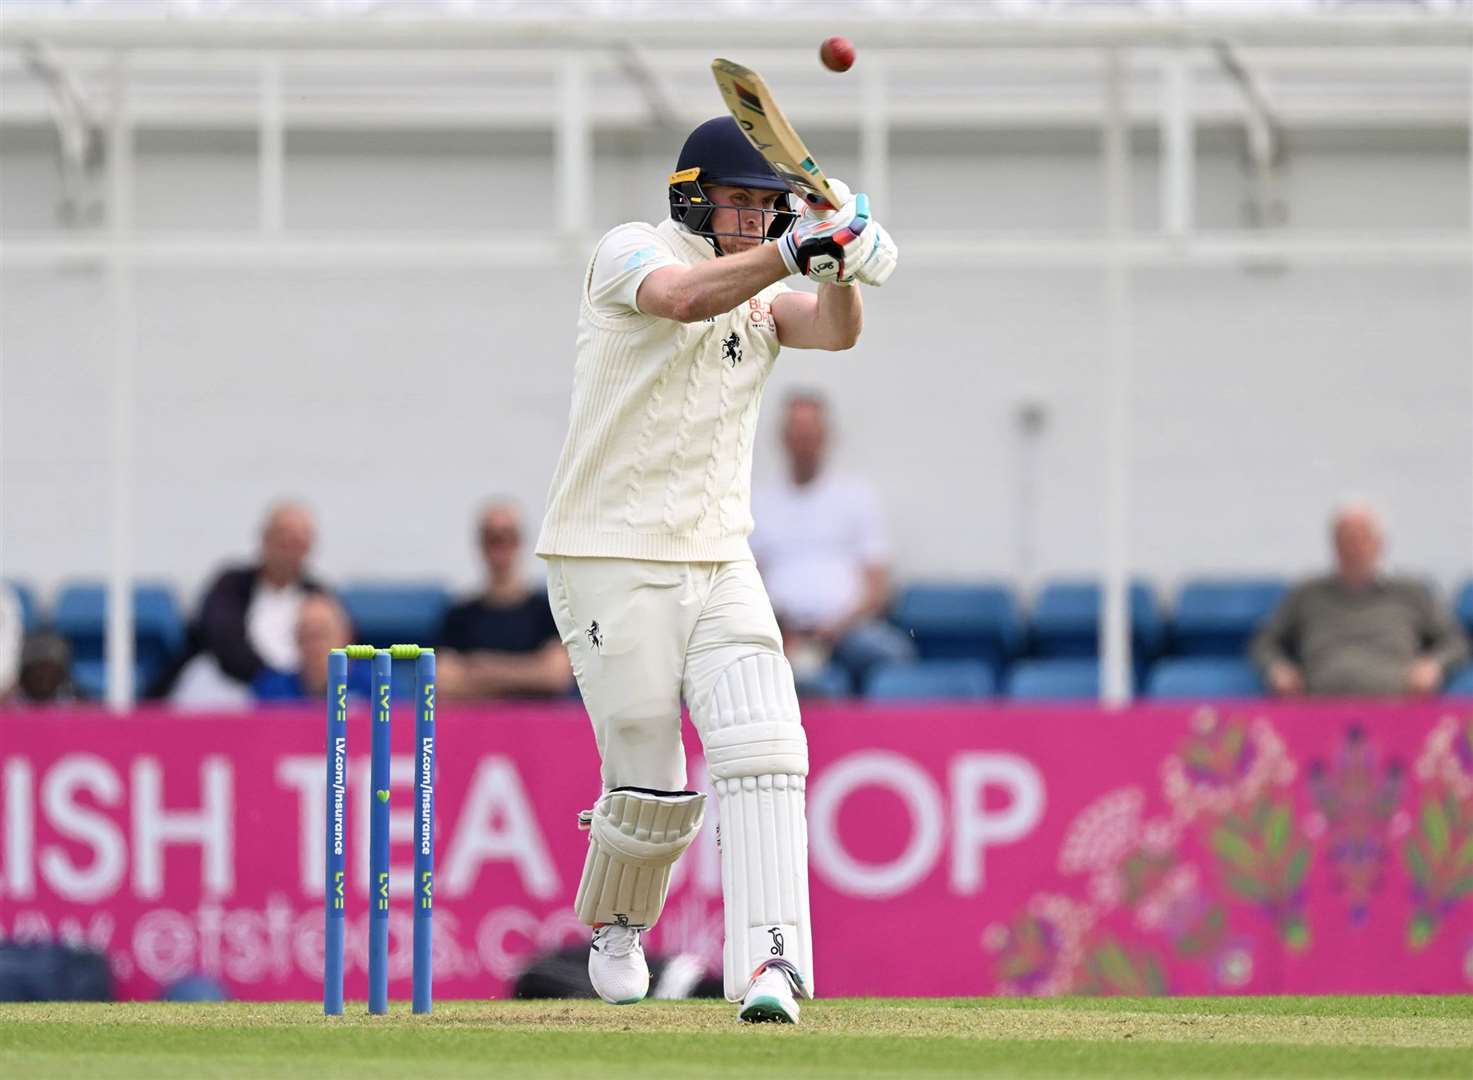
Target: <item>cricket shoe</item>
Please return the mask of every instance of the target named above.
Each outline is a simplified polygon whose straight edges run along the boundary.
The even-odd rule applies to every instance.
[[[641,942],[639,930],[617,924],[605,924],[594,929],[589,957],[589,976],[595,990],[605,1002],[618,1005],[637,1003],[645,998],[649,988],[650,974]]]
[[[794,1024],[798,1023],[799,1009],[793,991],[793,986],[784,964],[775,962],[763,965],[750,981],[739,1012],[739,1021],[751,1023],[770,1022]]]

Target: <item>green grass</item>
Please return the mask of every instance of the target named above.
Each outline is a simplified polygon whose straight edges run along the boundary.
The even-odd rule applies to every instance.
[[[591,1002],[445,1002],[430,1017],[415,1017],[399,1002],[391,1016],[370,1018],[356,1002],[345,1017],[327,1019],[313,1003],[195,1005],[145,1004],[0,1004],[0,1076],[113,1078],[238,1077],[311,1080],[485,1076],[634,1078],[751,1077],[1062,1077],[1469,1077],[1473,1060],[1473,997],[1194,998],[1190,999],[831,999],[805,1005],[800,1027],[738,1025],[731,1005],[715,1002],[652,1002],[620,1009]]]

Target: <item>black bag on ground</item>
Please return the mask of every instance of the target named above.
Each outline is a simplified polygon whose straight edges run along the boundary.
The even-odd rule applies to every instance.
[[[33,944],[0,943],[0,1002],[77,1001],[113,1001],[112,980],[106,957],[101,952],[55,943]]]

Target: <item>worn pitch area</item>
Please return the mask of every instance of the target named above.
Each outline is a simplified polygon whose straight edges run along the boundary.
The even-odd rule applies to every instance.
[[[362,1003],[350,1003],[346,1016],[328,1019],[316,1003],[0,1005],[0,1075],[29,1077],[194,1077],[329,1078],[516,1076],[680,1077],[778,1075],[792,1077],[968,1076],[1467,1077],[1473,1056],[1473,997],[1388,997],[1153,999],[839,999],[805,1003],[800,1027],[739,1025],[725,1002],[652,1002],[615,1008],[595,1002],[442,1002],[429,1017],[415,1017],[399,1002],[389,1017],[368,1017]]]

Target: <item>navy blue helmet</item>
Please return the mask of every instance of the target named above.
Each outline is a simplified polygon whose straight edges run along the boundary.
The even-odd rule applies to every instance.
[[[672,219],[710,242],[719,256],[720,252],[719,235],[710,228],[713,209],[717,208],[706,195],[703,186],[723,185],[776,191],[784,193],[772,210],[762,209],[766,239],[774,239],[783,234],[797,218],[788,195],[788,187],[749,141],[731,115],[710,119],[698,126],[685,141],[678,159],[676,169],[669,178],[669,196]]]

